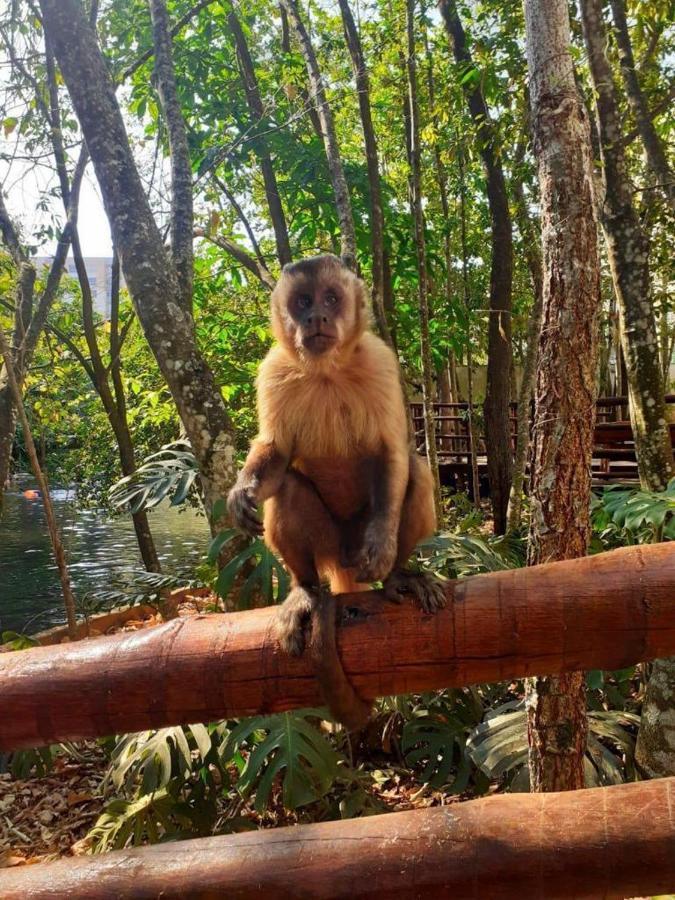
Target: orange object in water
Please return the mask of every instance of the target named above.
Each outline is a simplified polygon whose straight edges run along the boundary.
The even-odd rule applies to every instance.
[[[23,492],[23,496],[27,499],[31,499],[32,500],[36,499],[40,499],[41,495],[39,491],[34,489],[30,489],[32,490],[27,490]]]

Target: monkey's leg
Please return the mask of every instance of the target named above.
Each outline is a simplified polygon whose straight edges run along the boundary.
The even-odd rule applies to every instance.
[[[370,706],[357,695],[346,676],[338,655],[335,638],[336,612],[334,597],[319,585],[318,561],[337,560],[339,553],[339,529],[312,484],[300,474],[289,471],[279,492],[265,504],[265,532],[272,546],[279,551],[292,574],[293,588],[277,613],[275,631],[283,649],[292,655],[301,655],[307,644],[324,698],[333,716],[352,730],[362,727],[370,715]]]
[[[431,573],[411,571],[406,565],[416,545],[421,539],[433,534],[436,524],[431,476],[428,467],[417,455],[412,455],[410,471],[410,478],[403,504],[399,529],[397,558],[395,567],[382,584],[386,599],[398,603],[407,595],[412,595],[426,613],[435,613],[446,605],[446,597],[443,582],[436,576]]]

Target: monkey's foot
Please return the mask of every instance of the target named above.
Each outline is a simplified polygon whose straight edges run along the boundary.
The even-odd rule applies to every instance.
[[[306,632],[310,625],[311,613],[317,599],[313,592],[301,586],[297,586],[291,590],[288,596],[277,610],[274,623],[274,632],[283,650],[291,656],[301,656],[305,650],[306,640]]]
[[[385,599],[399,604],[405,596],[412,596],[425,613],[434,614],[446,605],[446,597],[443,582],[436,576],[430,573],[414,572],[402,569],[396,569],[384,580],[383,587]]]

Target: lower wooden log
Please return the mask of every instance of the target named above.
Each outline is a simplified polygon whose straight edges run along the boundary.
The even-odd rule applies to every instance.
[[[92,857],[81,857],[0,872],[0,896],[5,900],[109,900],[121,898],[227,898],[233,900],[252,898],[383,898],[434,898],[506,900],[572,898],[620,898],[669,893],[675,889],[675,779],[669,779],[559,794],[505,795],[437,808],[174,843]]]
[[[338,601],[344,618],[338,632],[338,648],[346,673],[360,694],[367,698],[593,668],[613,670],[641,661],[675,654],[675,546],[664,544],[625,548],[596,556],[447,582],[447,608],[435,615],[426,615],[411,603],[388,604],[375,592],[345,596]],[[63,645],[0,654],[0,751],[42,745],[61,740],[87,738],[168,725],[201,722],[318,705],[322,701],[309,658],[289,658],[280,649],[272,633],[273,609],[261,609],[243,613],[177,619],[158,627]]]

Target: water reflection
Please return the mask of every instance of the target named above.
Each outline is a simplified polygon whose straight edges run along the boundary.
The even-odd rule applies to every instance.
[[[56,566],[53,561],[41,500],[25,497],[23,493],[34,485],[18,483],[7,492],[0,520],[0,629],[32,633],[65,621]],[[77,510],[72,501],[72,492],[54,489],[52,493],[55,511],[60,525],[76,595],[80,596],[93,589],[111,589],[114,576],[142,568],[131,519],[127,516],[111,520],[98,510]],[[169,573],[187,570],[204,555],[209,539],[207,521],[192,510],[179,511],[166,504],[151,512],[149,518],[163,570]]]

